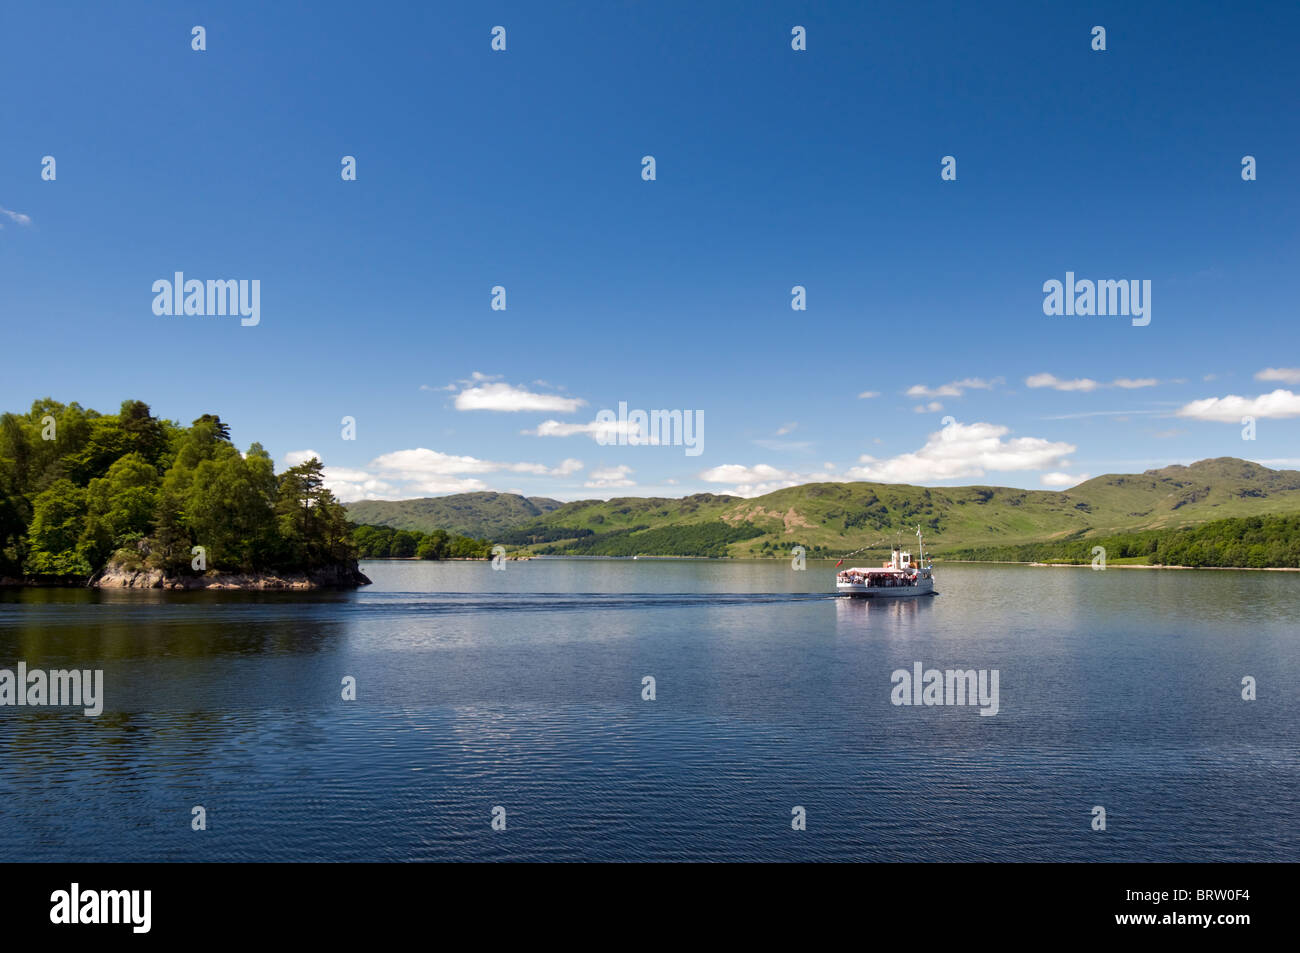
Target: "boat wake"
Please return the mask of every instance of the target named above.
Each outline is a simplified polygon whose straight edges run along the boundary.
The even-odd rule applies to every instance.
[[[602,611],[675,608],[711,608],[835,601],[835,594],[819,592],[784,593],[513,593],[403,593],[365,593],[359,601],[382,607],[384,611],[431,614]]]

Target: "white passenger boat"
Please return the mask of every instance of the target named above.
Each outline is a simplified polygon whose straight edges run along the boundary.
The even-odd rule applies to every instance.
[[[936,594],[932,568],[932,564],[925,563],[921,532],[918,526],[918,559],[913,561],[912,554],[895,545],[892,550],[891,561],[878,568],[864,567],[852,567],[838,572],[836,581],[837,593],[876,598],[906,598]]]

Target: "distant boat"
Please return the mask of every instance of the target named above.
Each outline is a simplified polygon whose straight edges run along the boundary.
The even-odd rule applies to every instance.
[[[892,548],[891,561],[878,568],[866,567],[853,567],[838,572],[836,582],[837,593],[848,595],[879,598],[906,598],[936,594],[932,566],[925,563],[921,532],[919,526],[917,531],[919,551],[918,559],[914,562],[910,553],[896,545]]]

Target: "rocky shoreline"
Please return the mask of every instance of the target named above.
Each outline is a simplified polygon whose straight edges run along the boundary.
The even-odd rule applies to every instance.
[[[358,587],[371,584],[371,580],[360,571],[357,563],[305,571],[272,571],[252,573],[226,573],[215,571],[191,575],[169,575],[160,570],[128,567],[120,564],[111,564],[87,579],[79,577],[29,577],[21,579],[0,576],[0,587],[82,587],[100,589],[237,590],[294,591]]]

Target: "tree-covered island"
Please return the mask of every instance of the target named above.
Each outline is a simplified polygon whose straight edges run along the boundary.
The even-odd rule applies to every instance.
[[[228,427],[215,415],[205,414],[186,427],[155,416],[143,401],[126,400],[115,415],[45,399],[36,401],[27,413],[0,415],[0,581],[9,584],[88,584],[96,587],[301,589],[369,584],[357,566],[357,549],[344,508],[324,485],[321,461],[314,459],[276,474],[271,456],[256,442],[243,454],[232,444]]]

